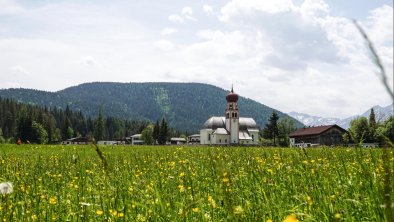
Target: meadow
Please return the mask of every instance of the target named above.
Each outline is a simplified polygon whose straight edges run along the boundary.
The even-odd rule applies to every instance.
[[[382,149],[319,148],[307,149],[240,147],[120,146],[100,146],[98,152],[93,145],[79,146],[44,145],[0,145],[0,182],[10,181],[13,185],[13,193],[0,195],[0,218],[4,221],[386,221],[383,194],[385,169],[382,158]],[[386,159],[390,161],[389,175],[393,176],[393,149],[386,154]],[[390,196],[394,195],[394,181],[390,180]]]

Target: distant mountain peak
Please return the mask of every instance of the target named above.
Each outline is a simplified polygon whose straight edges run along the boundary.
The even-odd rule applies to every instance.
[[[288,115],[296,119],[302,123],[307,126],[312,126],[329,125],[336,124],[342,127],[342,128],[349,129],[351,120],[355,119],[361,116],[367,117],[368,118],[372,109],[374,109],[375,116],[377,121],[383,121],[388,118],[389,118],[390,115],[394,115],[393,110],[393,106],[392,104],[385,107],[379,106],[381,105],[376,105],[372,107],[363,113],[358,115],[351,116],[343,119],[337,118],[328,118],[316,116],[310,116],[312,115],[296,112],[289,112]]]

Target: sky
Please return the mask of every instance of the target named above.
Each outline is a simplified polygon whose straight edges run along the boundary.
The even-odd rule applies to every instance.
[[[381,59],[387,73],[390,86],[393,90],[393,4],[392,0],[246,0],[181,1],[177,0],[154,1],[118,0],[105,1],[101,0],[0,0],[0,88],[30,88],[48,91],[55,91],[86,82],[195,82],[211,84],[229,90],[232,84],[239,95],[249,98],[284,112],[296,111],[318,116],[343,118],[362,113],[374,105],[386,106],[391,104],[390,98],[381,83],[376,67],[371,61],[365,42],[351,21],[355,18],[370,37]]]

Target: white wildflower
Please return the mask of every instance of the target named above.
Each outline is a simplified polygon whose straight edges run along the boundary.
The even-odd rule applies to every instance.
[[[11,182],[2,182],[4,183],[0,183],[0,194],[9,194],[13,192],[13,186]]]

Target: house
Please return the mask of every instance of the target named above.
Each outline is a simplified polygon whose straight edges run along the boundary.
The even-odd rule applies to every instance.
[[[239,112],[237,101],[238,101],[238,95],[231,88],[231,92],[226,96],[227,105],[225,111],[225,116],[218,117],[216,116],[209,118],[204,124],[200,132],[200,144],[233,145],[245,144],[248,145],[255,145],[259,144],[259,130],[255,121],[253,118],[248,118],[240,117]]]
[[[97,144],[100,145],[125,145],[125,141],[97,141]]]
[[[61,144],[64,145],[83,145],[90,144],[91,142],[89,138],[85,137],[74,137],[76,138],[72,138],[62,141]]]
[[[290,136],[290,147],[301,147],[326,146],[334,146],[343,145],[343,140],[342,135],[348,132],[342,128],[335,124],[333,125],[320,126],[312,127],[302,128],[290,133],[289,138]]]
[[[187,142],[185,138],[171,138],[170,143],[172,145],[182,145],[187,143],[185,142]]]
[[[200,144],[200,134],[194,134],[189,136],[188,136],[187,140],[188,144],[193,144],[191,145],[196,144]]]
[[[128,140],[129,142],[130,140],[131,145],[141,145],[145,143],[143,142],[145,141],[141,140],[141,134],[135,134],[127,138]]]

